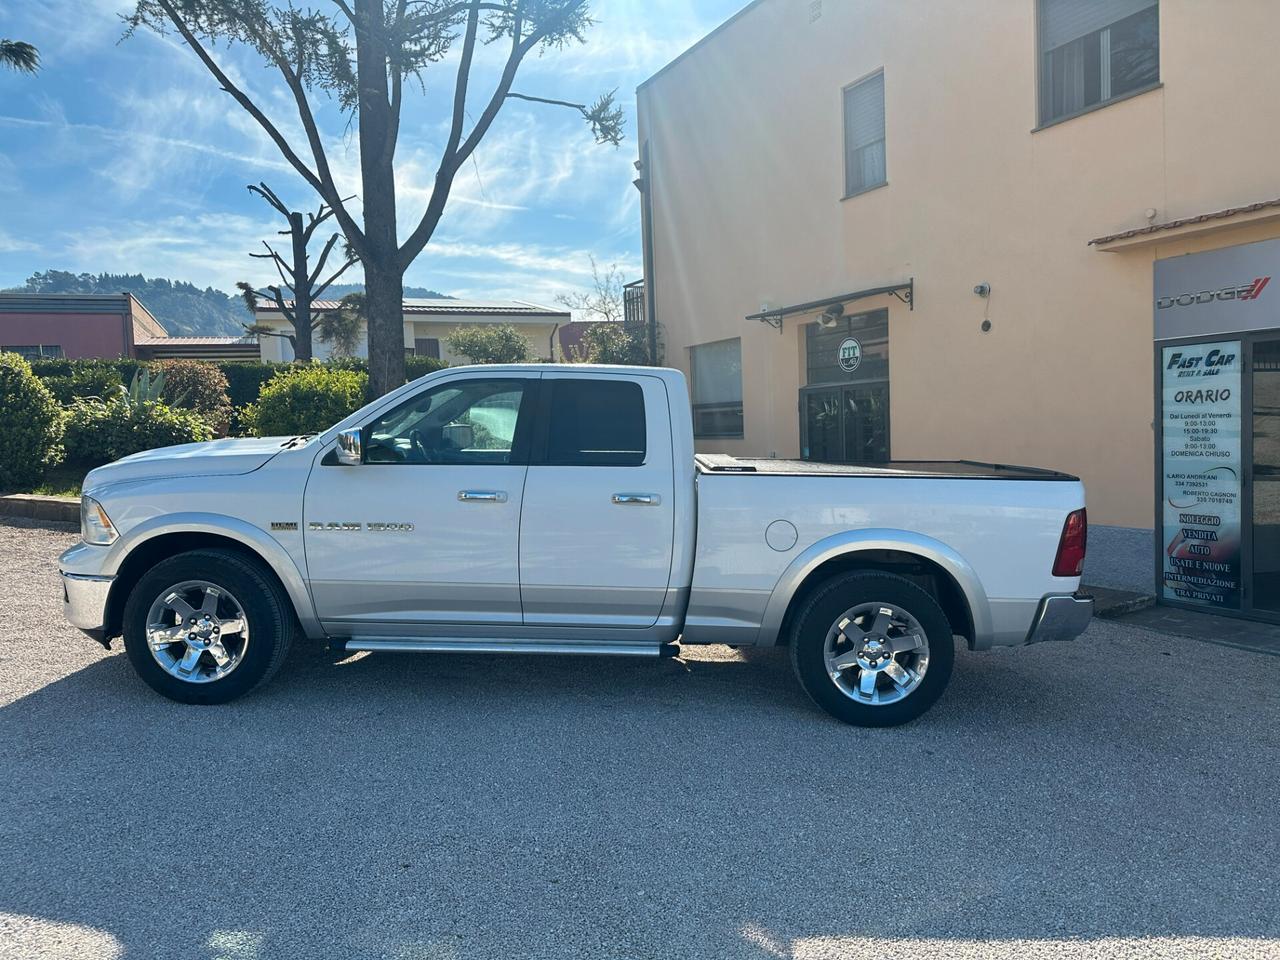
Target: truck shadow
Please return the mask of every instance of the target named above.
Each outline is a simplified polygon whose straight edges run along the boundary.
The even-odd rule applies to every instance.
[[[656,956],[958,955],[979,941],[988,955],[1021,956],[1083,940],[1104,953],[1137,938],[1159,938],[1165,956],[1275,953],[1280,919],[1269,900],[1278,846],[1270,809],[1280,748],[1263,723],[1241,724],[1219,705],[1165,695],[1184,664],[1142,665],[1156,693],[1136,699],[1124,673],[1111,682],[1080,663],[1100,639],[1075,645],[959,659],[949,695],[920,722],[890,731],[846,728],[813,709],[793,681],[785,651],[693,651],[688,662],[546,657],[360,655],[336,664],[298,650],[273,685],[229,707],[189,708],[163,701],[136,681],[120,653],[103,658],[0,709],[0,757],[8,786],[0,797],[6,868],[0,878],[0,929],[19,955],[61,942],[70,956],[161,958]]]

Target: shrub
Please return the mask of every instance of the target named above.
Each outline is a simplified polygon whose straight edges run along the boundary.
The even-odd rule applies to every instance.
[[[236,408],[243,407],[257,400],[263,385],[269,381],[275,373],[282,369],[282,365],[269,362],[237,361],[224,361],[216,365],[226,378],[228,383],[228,395],[231,405]]]
[[[232,410],[228,394],[229,387],[226,375],[215,364],[195,359],[169,359],[159,361],[153,366],[164,375],[163,397],[168,405],[192,410],[204,417],[216,434],[225,435],[230,424]]]
[[[570,361],[606,364],[649,365],[649,346],[644,326],[616,322],[598,322],[587,327],[583,332],[580,345]]]
[[[39,482],[47,466],[57,461],[61,453],[59,442],[62,432],[62,414],[54,397],[23,358],[13,353],[0,353],[0,491],[25,489]]]
[[[411,381],[448,366],[446,362],[440,359],[423,356],[409,356],[405,358],[406,376],[406,382]]]
[[[119,396],[123,383],[119,373],[113,366],[101,364],[88,364],[81,366],[74,366],[68,375],[50,375],[42,377],[44,383],[60,404],[67,405],[77,399],[97,398],[105,400]]]
[[[134,404],[122,398],[108,401],[82,400],[74,401],[67,412],[65,444],[67,462],[78,467],[92,468],[144,450],[212,439],[212,430],[204,418],[196,412],[172,407],[160,402],[146,401]]]
[[[263,388],[258,401],[245,411],[245,418],[256,436],[293,435],[323,431],[364,405],[368,380],[367,375],[353,370],[333,369],[320,365],[299,365],[276,374]]]
[[[457,328],[446,338],[451,352],[468,358],[472,363],[485,364],[526,362],[534,357],[528,340],[511,324],[493,325],[480,325]]]
[[[129,383],[140,368],[146,366],[146,362],[131,358],[60,358],[31,361],[32,370],[39,378],[62,377],[73,376],[84,370],[97,369],[112,371],[123,385]]]

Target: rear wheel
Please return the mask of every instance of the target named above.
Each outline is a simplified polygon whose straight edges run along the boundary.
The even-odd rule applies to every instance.
[[[905,723],[923,714],[941,695],[950,677],[954,658],[954,644],[949,621],[933,596],[903,577],[872,571],[838,575],[816,589],[797,616],[791,639],[792,664],[802,686],[815,703],[837,719],[860,726],[890,726]]]
[[[224,703],[243,695],[270,678],[282,664],[294,634],[294,618],[289,601],[273,578],[259,563],[229,550],[202,550],[176,555],[157,564],[140,579],[129,596],[124,613],[124,638],[127,655],[139,676],[157,692],[175,701],[197,704]]]

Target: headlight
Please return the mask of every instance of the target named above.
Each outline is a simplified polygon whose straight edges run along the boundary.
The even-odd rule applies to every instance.
[[[82,496],[80,513],[82,538],[85,543],[96,545],[109,545],[117,539],[118,534],[106,512],[98,501],[88,496]]]

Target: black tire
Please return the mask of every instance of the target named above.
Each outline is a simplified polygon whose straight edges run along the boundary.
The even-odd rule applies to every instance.
[[[794,622],[790,640],[792,664],[799,682],[811,699],[830,715],[848,724],[872,727],[894,726],[909,722],[927,711],[943,692],[949,680],[954,662],[954,642],[951,627],[941,607],[928,592],[900,576],[879,572],[869,571],[837,575],[816,588],[805,601]],[[865,603],[891,605],[913,616],[927,639],[928,662],[917,687],[900,699],[890,703],[861,703],[842,690],[827,670],[825,650],[828,635],[843,613]]]
[[[273,576],[259,562],[230,550],[208,549],[179,554],[158,563],[141,577],[127,599],[123,619],[125,652],[139,677],[160,695],[186,704],[220,704],[239,698],[269,680],[283,664],[297,628],[291,602]],[[146,623],[151,607],[166,591],[186,581],[204,581],[233,596],[243,610],[249,638],[239,662],[225,676],[200,683],[183,680],[166,671],[149,649]]]

